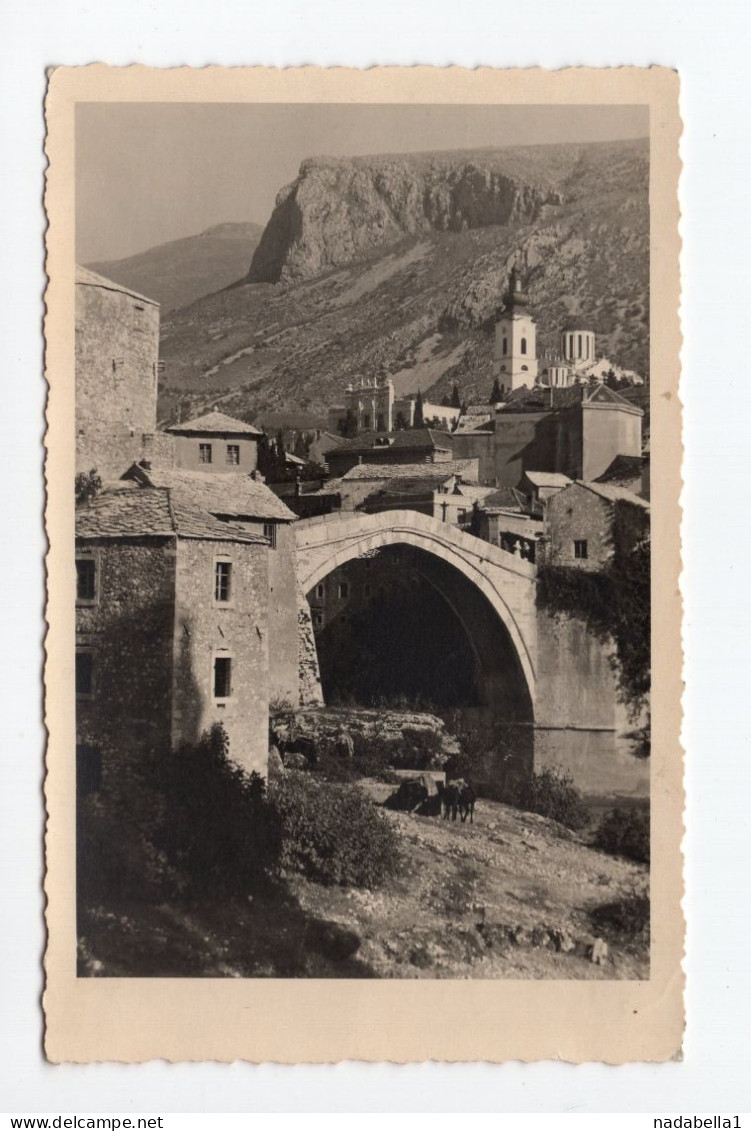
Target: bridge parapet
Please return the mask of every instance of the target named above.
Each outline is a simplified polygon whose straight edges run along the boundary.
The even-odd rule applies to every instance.
[[[507,629],[517,651],[533,702],[537,648],[536,591],[536,569],[535,565],[439,520],[414,511],[395,510],[369,514],[358,512],[339,512],[298,521],[295,527],[299,579],[306,594],[332,570],[351,560],[390,545],[407,544],[433,555],[457,569],[482,592]]]

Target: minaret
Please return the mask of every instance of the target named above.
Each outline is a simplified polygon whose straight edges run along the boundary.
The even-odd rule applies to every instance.
[[[538,374],[538,362],[536,350],[536,323],[528,309],[528,296],[522,275],[515,265],[511,271],[507,290],[503,297],[504,307],[499,320],[496,325],[493,374],[500,382],[513,390],[523,386],[532,387]]]

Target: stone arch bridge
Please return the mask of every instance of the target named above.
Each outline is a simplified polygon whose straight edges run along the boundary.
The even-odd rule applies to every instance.
[[[537,648],[537,615],[535,603],[535,565],[434,518],[410,510],[392,510],[373,514],[341,512],[300,521],[295,525],[297,548],[298,576],[304,592],[308,592],[332,570],[377,549],[402,544],[412,546],[455,570],[474,590],[483,596],[508,634],[523,674],[530,700],[535,699]]]
[[[582,622],[552,615],[536,606],[537,573],[535,565],[443,522],[411,510],[394,510],[371,514],[343,511],[295,523],[298,580],[306,595],[332,571],[350,561],[391,546],[410,545],[426,584],[433,585],[450,605],[465,630],[483,678],[484,722],[510,722],[513,746],[521,753],[527,770],[553,764],[568,771],[582,792],[601,799],[643,795],[648,789],[649,769],[632,757],[626,735],[632,726],[618,697],[610,649],[592,636]]]

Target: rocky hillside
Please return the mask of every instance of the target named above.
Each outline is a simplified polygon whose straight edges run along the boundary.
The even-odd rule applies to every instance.
[[[243,273],[263,232],[262,226],[251,223],[224,223],[211,228],[197,235],[165,243],[133,256],[122,259],[88,264],[91,270],[158,301],[164,313],[185,305],[235,282]]]
[[[596,330],[599,353],[646,376],[649,356],[649,143],[641,141],[389,157],[305,161],[294,184],[284,187],[243,280],[233,288],[204,298],[164,319],[162,356],[166,364],[160,409],[164,418],[181,399],[191,411],[217,403],[225,412],[250,417],[273,408],[318,411],[341,401],[342,386],[355,375],[372,376],[387,369],[400,393],[419,387],[439,398],[455,380],[468,396],[486,396],[491,386],[492,322],[511,265],[519,256],[526,261],[540,349],[556,347],[561,323],[572,316]]]

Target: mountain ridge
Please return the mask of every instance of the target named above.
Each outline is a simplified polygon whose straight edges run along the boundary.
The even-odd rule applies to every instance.
[[[597,332],[598,354],[647,377],[649,365],[649,144],[640,141],[530,147],[492,151],[484,167],[457,160],[455,154],[365,158],[308,159],[291,185],[284,187],[250,264],[233,287],[202,299],[164,318],[162,348],[165,371],[159,410],[166,417],[181,400],[186,412],[218,403],[223,411],[249,419],[260,412],[295,409],[318,412],[341,401],[343,388],[351,378],[389,373],[398,385],[441,397],[455,381],[468,396],[486,396],[492,384],[492,327],[511,265],[521,260],[528,270],[530,305],[538,323],[538,351],[556,349],[562,323],[572,316]]]
[[[97,261],[84,264],[87,268],[124,286],[131,287],[160,303],[163,312],[167,313],[223,288],[241,278],[264,229],[262,225],[249,222],[224,222],[212,226],[197,234],[168,241],[122,259]]]

